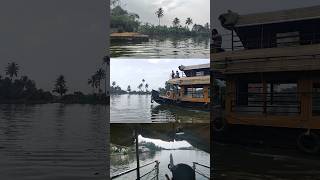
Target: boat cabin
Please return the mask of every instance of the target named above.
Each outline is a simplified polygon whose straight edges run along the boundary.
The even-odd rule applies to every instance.
[[[211,53],[211,70],[223,73],[225,78],[226,84],[224,118],[229,124],[234,124],[264,126],[297,128],[310,129],[320,129],[320,15],[320,6],[244,15],[240,15],[230,11],[220,16],[221,25],[230,31],[232,41],[230,44],[231,48],[225,47],[225,52],[215,53]]]
[[[169,79],[166,83],[166,90],[164,94],[158,94],[153,90],[153,98],[157,103],[164,104],[172,104],[186,106],[202,106],[207,107],[210,102],[210,63],[207,64],[196,65],[190,66],[184,66],[182,65],[178,67],[182,72],[181,77],[176,77]]]

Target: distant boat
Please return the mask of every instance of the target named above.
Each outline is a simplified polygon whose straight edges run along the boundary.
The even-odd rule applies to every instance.
[[[111,41],[147,41],[149,40],[149,36],[148,35],[140,34],[142,33],[132,32],[126,32],[118,33],[114,32],[116,33],[111,33],[110,37]]]
[[[152,102],[154,101],[159,104],[176,105],[178,106],[193,107],[209,108],[210,100],[209,94],[210,84],[210,64],[200,64],[202,65],[184,66],[182,65],[178,67],[183,72],[185,76],[168,80],[167,83],[170,89],[166,91],[165,95],[161,95],[157,90],[152,90],[151,96]]]

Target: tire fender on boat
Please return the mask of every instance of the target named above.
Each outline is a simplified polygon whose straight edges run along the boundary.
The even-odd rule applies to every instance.
[[[214,119],[213,122],[213,129],[217,132],[221,132],[226,131],[227,127],[227,123],[225,119],[221,117],[218,117]]]
[[[304,132],[299,135],[297,139],[297,145],[300,150],[306,153],[310,154],[314,154],[319,152],[320,148],[320,140],[319,136],[315,133],[314,132],[310,132],[310,130],[306,131],[308,132]]]

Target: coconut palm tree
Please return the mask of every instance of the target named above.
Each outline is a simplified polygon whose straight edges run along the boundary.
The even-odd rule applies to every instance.
[[[102,90],[101,89],[101,80],[105,79],[106,78],[106,74],[104,70],[101,68],[99,68],[96,72],[95,74],[98,88],[100,94]]]
[[[112,83],[112,87],[113,87],[117,84],[116,83],[114,80]]]
[[[160,20],[164,15],[164,10],[161,8],[159,8],[155,13],[157,16],[159,20],[159,27],[160,25]]]
[[[138,88],[140,91],[141,93],[142,91],[143,84],[141,84],[143,83],[139,84]]]
[[[60,94],[60,97],[62,97],[68,90],[66,86],[66,84],[65,77],[62,75],[60,75],[56,80],[54,90],[53,88],[53,92]]]
[[[88,79],[88,85],[90,85],[93,89],[93,94],[95,92],[96,82],[96,77],[97,76],[93,75]]]
[[[191,18],[189,17],[187,18],[185,23],[188,28],[189,26],[189,25],[193,24],[193,22]]]
[[[13,76],[16,76],[17,77],[19,69],[18,63],[17,65],[15,62],[11,62],[13,63],[8,63],[8,66],[6,68],[6,75],[9,75],[12,81]]]
[[[174,18],[173,22],[173,26],[176,27],[178,26],[180,22],[179,18],[175,17],[177,18]]]
[[[104,56],[103,61],[103,65],[105,65],[105,73],[109,72],[108,71],[108,68],[110,64],[110,57],[108,56]],[[109,79],[105,78],[105,95],[108,95],[107,88],[108,80]]]
[[[130,95],[131,90],[131,86],[129,85],[128,84],[127,91]]]
[[[148,92],[148,90],[149,84],[147,82],[145,85],[146,92]]]

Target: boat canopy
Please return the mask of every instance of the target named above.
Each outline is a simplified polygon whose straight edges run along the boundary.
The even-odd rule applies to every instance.
[[[209,69],[210,67],[210,63],[206,63],[208,64],[203,64],[195,65],[185,66],[183,65],[179,66],[179,70],[184,71],[192,70],[205,69]]]
[[[320,5],[316,6],[315,6],[300,8],[291,9],[275,11],[259,13],[248,14],[244,15],[239,15],[239,17],[234,22],[234,26],[237,27],[249,26],[267,24],[279,23],[286,22],[299,21],[315,19],[320,19]],[[222,17],[227,23],[229,19],[234,19],[235,13],[231,11],[229,11],[229,12],[222,15]]]
[[[184,85],[209,85],[210,83],[210,77],[209,75],[207,76],[201,76],[187,77],[177,78],[168,80],[167,83],[175,85],[183,86]]]

